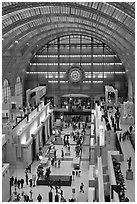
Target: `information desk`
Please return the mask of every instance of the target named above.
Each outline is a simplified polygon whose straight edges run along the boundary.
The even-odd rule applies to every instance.
[[[40,162],[41,167],[42,166],[46,166],[48,163],[48,158],[47,157],[43,157],[41,161]]]
[[[74,169],[80,169],[80,157],[77,157],[73,158],[73,165]]]
[[[66,175],[51,175],[47,178],[46,178],[43,176],[38,179],[37,180],[37,185],[49,185],[49,184],[61,186],[71,186],[72,178],[72,176]]]

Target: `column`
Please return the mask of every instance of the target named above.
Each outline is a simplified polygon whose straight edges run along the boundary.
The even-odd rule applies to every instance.
[[[115,102],[117,106],[118,104],[118,90],[116,88],[115,93]]]
[[[131,79],[129,77],[128,79],[128,100],[131,101],[132,101],[133,97],[132,83]]]
[[[105,94],[106,106],[108,103],[108,91],[106,89]]]

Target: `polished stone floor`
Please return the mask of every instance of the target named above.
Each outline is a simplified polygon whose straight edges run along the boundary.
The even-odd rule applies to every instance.
[[[89,139],[90,135],[89,134],[90,130],[88,128],[86,131],[85,139],[83,145],[82,155],[81,160],[81,169],[80,167],[81,172],[80,177],[74,175],[74,179],[71,186],[64,186],[62,187],[63,193],[64,198],[68,201],[69,199],[73,198],[72,191],[73,188],[75,188],[75,197],[77,202],[87,202],[88,194],[88,185],[89,165]],[[51,165],[51,164],[50,160],[48,164],[45,168],[48,166],[52,167],[51,168],[52,175],[72,175],[72,170],[74,170],[72,163],[73,159],[73,156],[74,158],[76,154],[75,151],[75,143],[71,137],[70,139],[70,156],[65,156],[63,160],[61,160],[61,163],[60,168]],[[33,202],[37,201],[37,196],[39,192],[42,196],[42,201],[45,202],[49,202],[48,193],[50,189],[50,187],[46,186],[38,186],[32,187],[30,188],[25,182],[24,188],[22,189],[17,189],[18,193],[22,193],[22,191],[27,194],[29,195],[29,191],[32,190],[33,192]],[[25,168],[24,170],[21,164],[17,166],[12,175],[15,177],[15,176],[19,179],[24,178],[25,180]],[[61,158],[61,149],[63,148],[64,152],[68,152],[68,149],[61,144],[55,145],[55,149],[57,149],[57,158]],[[36,174],[36,170],[38,165],[39,165],[39,161],[35,161],[32,165],[32,169],[31,174],[29,172],[29,178],[31,178],[33,174]],[[82,181],[84,184],[84,193],[80,193],[79,191],[79,187],[81,183]],[[63,135],[72,131],[72,127],[65,129],[62,131],[62,135]],[[46,152],[48,145],[46,145],[43,151]],[[54,136],[52,136],[48,142],[49,145],[50,141]],[[12,187],[12,191],[14,191],[14,187]],[[53,190],[54,195],[55,194],[55,190]]]
[[[72,194],[72,189],[75,188],[76,194],[75,192],[75,197],[77,202],[88,202],[88,198],[89,172],[89,147],[90,129],[87,129],[84,141],[82,153],[81,166],[81,172],[80,177],[76,176],[75,176],[71,186],[64,186],[62,187],[63,193],[64,198],[68,201],[69,199],[73,198],[74,194]],[[125,178],[126,188],[127,188],[126,195],[129,199],[130,203],[135,201],[135,153],[133,148],[129,140],[125,140],[127,141],[121,142],[122,151],[124,152],[124,160],[121,164],[122,171]],[[61,161],[61,163],[60,168],[53,166],[52,167],[50,161],[47,165],[51,167],[51,174],[55,175],[72,175],[72,170],[74,169],[72,163],[72,161],[76,154],[75,153],[75,143],[71,137],[70,138],[70,156],[65,156],[63,161]],[[17,193],[18,192],[21,194],[23,192],[29,195],[30,190],[34,191],[33,192],[33,202],[37,202],[37,197],[39,193],[42,195],[42,202],[49,202],[48,193],[50,189],[48,186],[41,186],[29,187],[25,182],[24,188],[22,189],[17,189]],[[19,179],[24,178],[25,180],[25,170],[22,165],[23,164],[20,164],[13,169],[11,169],[11,175],[15,176]],[[134,179],[132,180],[126,180],[127,160],[131,155],[132,159],[132,168],[134,175]],[[56,146],[55,144],[55,148],[57,149],[57,158],[61,158],[61,149],[63,148],[64,152],[68,152],[67,148],[62,145],[61,139]],[[31,178],[33,174],[36,174],[36,170],[38,165],[39,165],[39,161],[34,161],[32,165],[32,170],[31,175],[29,172],[29,178]],[[62,134],[62,138],[64,134],[69,133],[73,130],[72,129],[71,127],[69,128],[63,129]],[[79,187],[81,182],[85,183],[84,184],[84,193],[80,193],[79,191]],[[53,136],[52,136],[47,143],[42,151],[46,152],[49,144],[51,140],[55,137]],[[128,129],[129,125],[121,125],[122,131],[123,132]],[[106,162],[105,156],[103,156],[104,165]],[[14,187],[12,187],[12,192],[14,191]],[[55,194],[55,190],[53,190],[54,195]],[[55,201],[53,195],[53,202]],[[12,198],[12,202],[13,200],[15,198]]]

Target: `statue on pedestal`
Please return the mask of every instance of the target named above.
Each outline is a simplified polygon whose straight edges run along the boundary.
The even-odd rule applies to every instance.
[[[131,171],[131,162],[132,160],[130,156],[128,160],[127,159],[128,165],[128,171]]]

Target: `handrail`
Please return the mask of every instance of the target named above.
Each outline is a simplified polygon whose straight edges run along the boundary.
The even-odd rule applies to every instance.
[[[98,157],[98,190],[99,198],[99,202],[105,202],[104,189],[103,174],[102,162],[102,158],[100,157]]]
[[[117,185],[115,175],[113,163],[112,159],[112,155],[119,155],[119,151],[108,151],[108,169],[109,173],[110,187],[110,196],[111,194],[111,186],[113,185]],[[119,197],[117,193],[115,192],[113,192],[113,200],[111,197],[111,201],[114,202],[120,202],[119,199]]]

